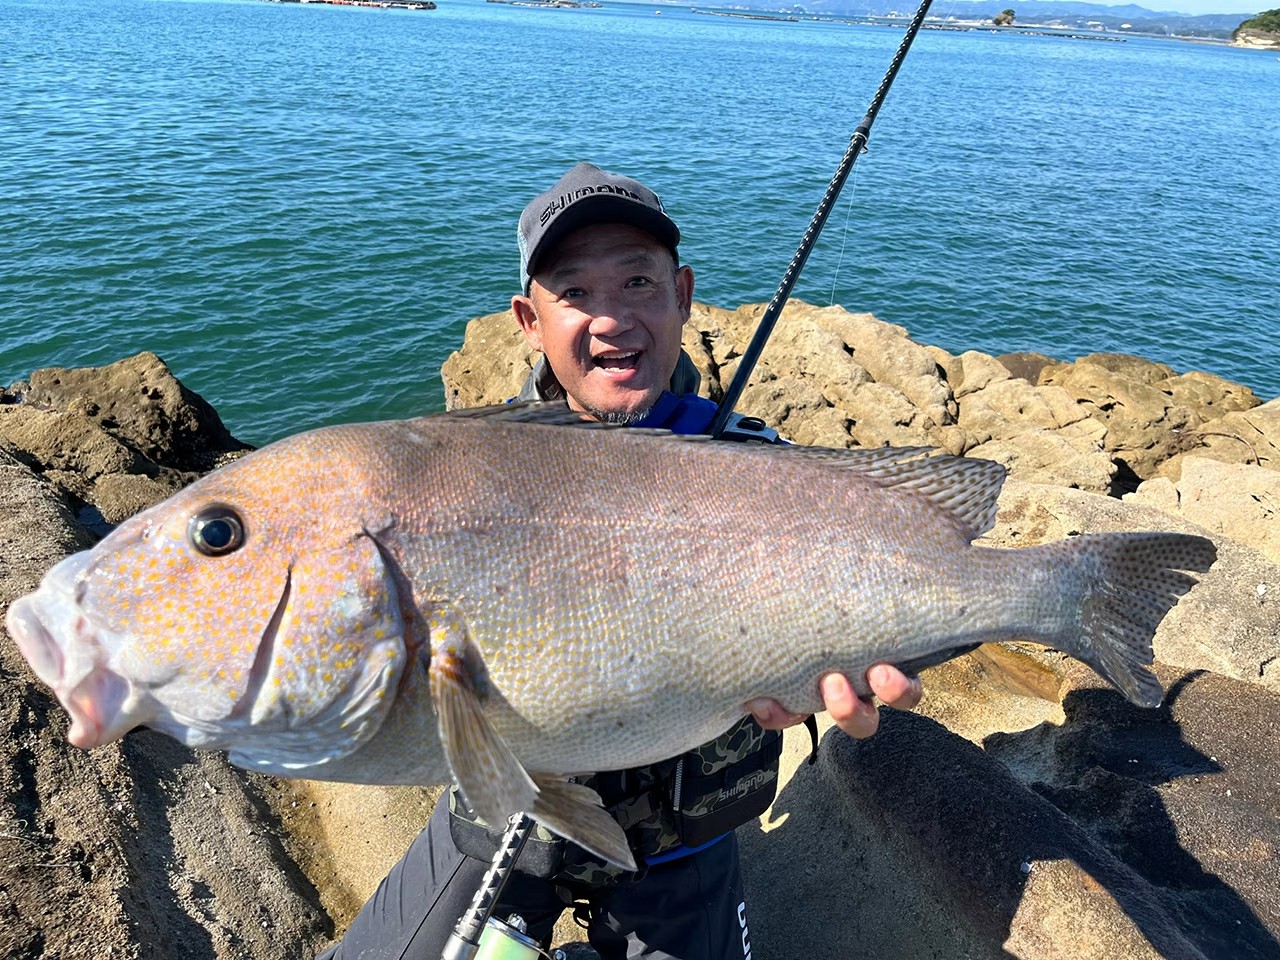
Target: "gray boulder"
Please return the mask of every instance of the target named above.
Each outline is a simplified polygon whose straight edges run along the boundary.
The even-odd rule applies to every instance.
[[[816,875],[812,894],[848,888],[874,899],[851,906],[863,922],[844,926],[842,909],[804,923],[767,893],[754,913],[761,956],[855,956],[869,933],[871,954],[886,956],[1051,958],[1061,960],[1270,958],[1280,953],[1280,917],[1272,877],[1279,834],[1275,796],[1257,787],[1275,770],[1270,739],[1280,732],[1280,698],[1270,691],[1218,677],[1162,671],[1172,690],[1168,705],[1155,712],[1132,708],[1116,694],[1084,682],[1065,693],[1063,722],[988,737],[982,749],[924,716],[883,711],[881,731],[867,741],[852,741],[835,730],[824,737],[819,766],[793,777],[773,808],[788,818],[748,850],[752,859],[777,858],[750,866],[762,880],[799,861],[799,872]],[[859,880],[870,871],[876,890],[861,890]],[[1258,731],[1256,739],[1239,737],[1241,726]]]

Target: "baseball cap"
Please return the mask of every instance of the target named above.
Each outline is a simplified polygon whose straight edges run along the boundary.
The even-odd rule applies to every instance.
[[[521,280],[523,290],[528,293],[532,275],[539,267],[539,259],[571,231],[596,223],[626,223],[646,231],[674,252],[680,240],[680,230],[666,214],[660,199],[653,191],[634,179],[606,172],[588,162],[581,162],[565,173],[553,187],[533,199],[522,212],[518,227],[518,240],[521,257]]]

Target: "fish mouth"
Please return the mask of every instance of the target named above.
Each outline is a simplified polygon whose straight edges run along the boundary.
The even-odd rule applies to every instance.
[[[20,652],[38,678],[51,689],[72,720],[67,740],[77,747],[89,749],[117,739],[150,716],[129,682],[105,665],[106,654],[96,636],[96,632],[73,598],[80,566],[65,567],[66,561],[49,574],[40,589],[12,603],[5,623]],[[58,637],[73,638],[65,643]]]
[[[61,681],[66,664],[60,647],[46,628],[35,611],[34,595],[28,595],[12,603],[7,616],[6,626],[21,653],[37,677],[48,686],[56,687]]]

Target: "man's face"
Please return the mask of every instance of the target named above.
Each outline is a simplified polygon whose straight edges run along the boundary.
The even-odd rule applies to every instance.
[[[624,421],[642,416],[667,387],[679,357],[682,327],[689,317],[694,277],[689,267],[676,268],[670,252],[647,232],[628,225],[608,223],[584,227],[566,236],[543,260],[531,284],[530,295],[513,297],[512,308],[530,346],[543,353],[567,395],[571,407],[605,420]]]

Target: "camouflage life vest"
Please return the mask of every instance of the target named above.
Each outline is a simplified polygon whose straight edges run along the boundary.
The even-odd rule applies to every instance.
[[[649,860],[682,847],[699,847],[764,813],[776,794],[782,732],[760,728],[751,717],[745,717],[725,734],[679,757],[654,765],[594,775],[581,781],[597,790],[606,809],[621,824],[642,871]],[[569,889],[608,886],[637,876],[598,859],[576,845],[566,842],[539,825],[522,853],[515,869],[534,876],[548,877]],[[487,861],[496,852],[503,830],[492,828],[465,806],[455,788],[449,791],[450,829],[455,844],[462,853]]]

